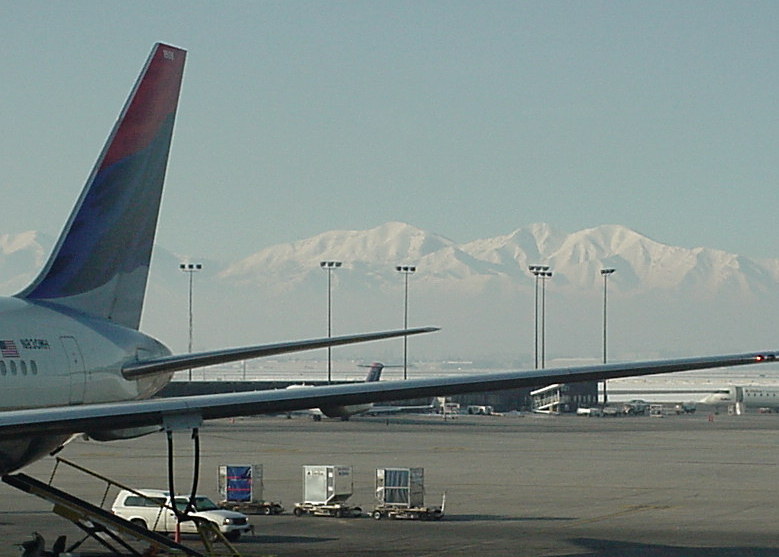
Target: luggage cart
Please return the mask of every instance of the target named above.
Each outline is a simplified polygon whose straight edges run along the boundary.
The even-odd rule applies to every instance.
[[[354,507],[337,503],[333,504],[321,503],[296,503],[292,512],[297,518],[305,515],[341,518],[357,518],[362,516],[362,509],[359,507]]]
[[[439,520],[444,516],[445,500],[444,493],[441,507],[428,506],[424,505],[424,468],[377,468],[376,473],[376,495],[377,503],[371,515],[376,521],[384,518],[414,520]]]
[[[362,511],[360,507],[347,505],[346,501],[353,494],[353,478],[351,466],[337,465],[304,465],[303,473],[304,502],[295,504],[293,514],[298,517],[306,515],[342,518],[350,518],[362,516]]]
[[[284,511],[284,507],[278,502],[261,501],[257,502],[243,502],[221,501],[219,503],[220,508],[236,511],[245,514],[273,515],[282,514]]]
[[[440,507],[408,507],[386,506],[377,506],[370,515],[376,520],[380,520],[384,518],[397,519],[420,520],[440,520],[444,515],[444,510],[443,505]]]
[[[263,470],[262,465],[220,465],[218,469],[218,490],[223,499],[218,503],[221,508],[249,514],[274,515],[283,513],[284,509],[280,502],[267,501],[263,500]]]

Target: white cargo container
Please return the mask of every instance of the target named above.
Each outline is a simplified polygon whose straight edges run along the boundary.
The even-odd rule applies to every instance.
[[[422,507],[424,503],[424,468],[377,468],[376,473],[376,498],[379,505],[402,507]]]
[[[295,504],[293,512],[296,516],[310,515],[319,516],[328,516],[340,518],[361,516],[362,512],[360,507],[349,507],[344,502],[353,494],[353,479],[351,466],[337,465],[304,465],[303,470],[304,502]]]
[[[304,502],[314,504],[331,504],[345,501],[353,494],[353,479],[351,466],[337,465],[304,465],[303,470],[304,494]]]

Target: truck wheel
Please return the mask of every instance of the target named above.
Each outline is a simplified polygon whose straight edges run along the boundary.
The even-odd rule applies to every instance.
[[[303,515],[303,509],[299,507],[295,507],[293,511],[294,516],[299,517]]]
[[[337,518],[342,518],[344,514],[343,509],[339,508],[335,510],[335,512],[334,516]]]
[[[262,509],[261,513],[264,515],[270,515],[272,511],[271,507],[269,506],[263,506]]]
[[[373,510],[372,517],[376,520],[381,520],[383,517],[382,511],[376,510],[374,512]]]
[[[145,521],[141,519],[137,518],[133,518],[135,519],[130,520],[131,523],[143,529],[148,529],[148,527]]]

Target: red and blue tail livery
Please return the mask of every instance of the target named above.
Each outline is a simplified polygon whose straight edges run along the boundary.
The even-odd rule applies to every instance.
[[[158,43],[154,48],[114,127],[48,262],[32,285],[16,296],[32,300],[49,302],[137,329],[139,324],[155,232],[183,73],[186,51],[175,47]]]

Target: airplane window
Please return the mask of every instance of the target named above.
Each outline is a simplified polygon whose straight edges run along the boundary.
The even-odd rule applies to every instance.
[[[25,361],[23,360],[21,361],[20,362],[20,366],[22,375],[27,375],[27,366]]]
[[[35,360],[31,360],[30,363],[30,368],[31,372],[33,375],[37,375],[38,370],[37,369],[37,364]]]
[[[0,375],[5,376],[7,373],[7,369],[5,361],[0,361]]]
[[[12,375],[16,375],[17,373],[16,365],[15,361],[11,360],[10,363],[10,371]]]

